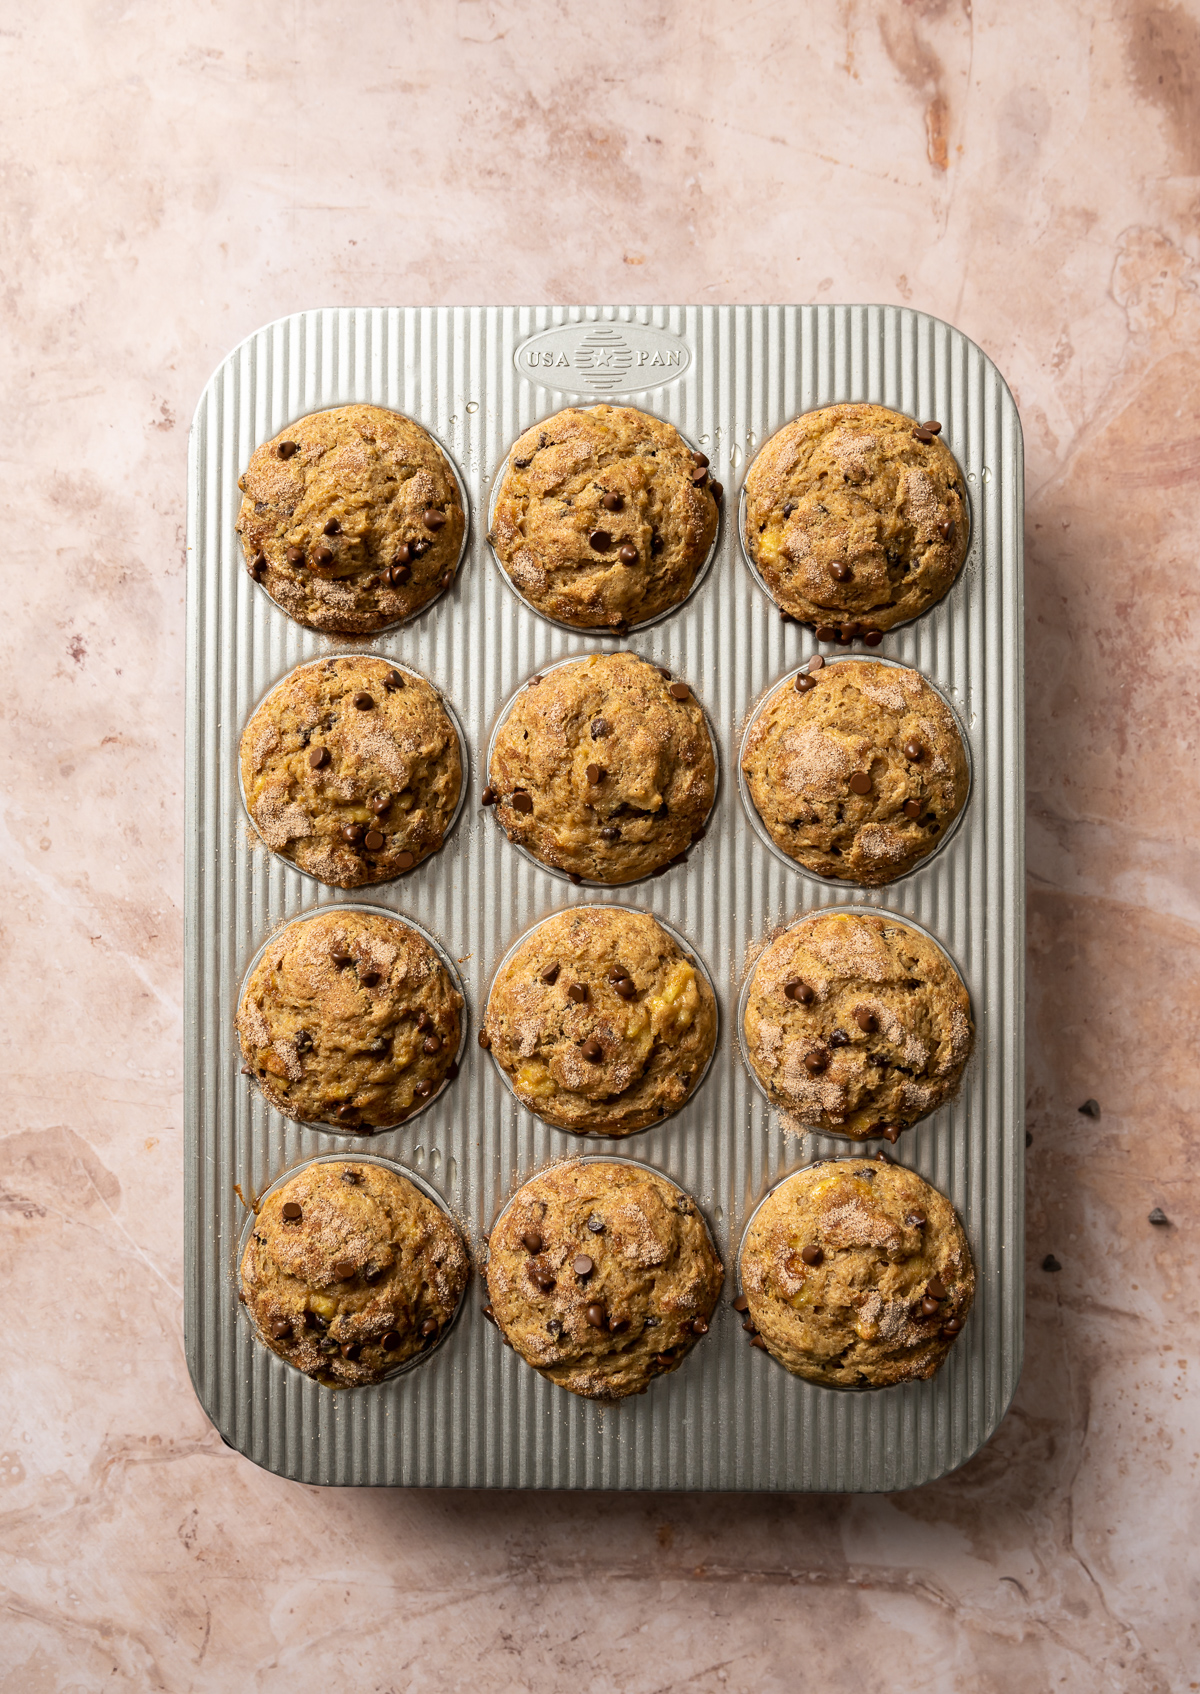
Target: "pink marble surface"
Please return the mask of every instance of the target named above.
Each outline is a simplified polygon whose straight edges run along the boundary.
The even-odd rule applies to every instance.
[[[1200,11],[1195,0],[1084,6],[965,0],[692,0],[428,0],[321,7],[251,1],[47,0],[6,11],[3,205],[6,563],[3,824],[10,891],[2,929],[8,1110],[0,1147],[6,1391],[0,1404],[0,1694],[133,1690],[705,1691],[980,1694],[1064,1688],[1151,1694],[1200,1687],[1196,1480],[1197,1203],[1187,1175],[1196,1135],[1200,896],[1196,891],[1197,531],[1200,526]],[[324,1492],[275,1480],[226,1450],[193,1398],[181,1342],[181,1057],[183,487],[187,420],[205,378],[226,349],[266,319],[309,304],[620,300],[904,300],[954,321],[989,350],[1014,385],[1027,437],[1029,687],[1029,1280],[1027,1369],[1013,1409],[990,1446],[941,1485],[893,1498],[542,1497]]]

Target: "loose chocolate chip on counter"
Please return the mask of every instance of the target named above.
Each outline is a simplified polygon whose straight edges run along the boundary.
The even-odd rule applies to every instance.
[[[810,1052],[804,1056],[804,1063],[807,1070],[812,1074],[819,1074],[827,1068],[829,1062],[828,1055],[822,1050],[817,1049]]]
[[[878,1027],[878,1022],[874,1013],[864,1006],[858,1006],[855,1010],[854,1015],[855,1021],[860,1029],[867,1034],[874,1033]]]
[[[299,451],[298,443],[290,441],[284,441],[278,444],[277,452],[279,457],[284,460],[288,460]]]
[[[478,1034],[477,1040],[480,1047],[486,1051],[490,1049],[491,1045],[491,1039],[486,1029],[481,1029]]]
[[[553,961],[541,974],[541,981],[548,985],[553,985],[556,981],[560,973],[561,967],[558,961]]]
[[[749,1300],[744,1294],[740,1294],[732,1301],[733,1309],[740,1313],[744,1313],[748,1311],[749,1307]]]
[[[385,846],[385,836],[377,830],[369,830],[364,837],[364,845],[370,851],[379,851]]]
[[[704,465],[697,465],[691,473],[691,479],[693,483],[699,485],[706,481],[708,476],[707,461]]]
[[[532,797],[527,791],[519,789],[513,793],[511,804],[514,810],[526,815],[531,814],[534,809],[534,803]]]
[[[620,831],[618,827],[609,825],[602,828],[599,832],[602,840],[609,842],[620,839]]]
[[[807,1245],[801,1249],[800,1256],[804,1263],[813,1267],[819,1266],[823,1261],[824,1257],[823,1250],[817,1245]]]
[[[794,687],[797,692],[805,693],[816,688],[817,684],[815,679],[807,674],[801,673],[795,679]]]
[[[815,999],[815,992],[806,982],[796,979],[784,984],[783,992],[788,999],[803,1004],[810,1004]]]
[[[1160,1207],[1154,1207],[1148,1215],[1148,1221],[1151,1225],[1158,1226],[1169,1226],[1170,1220]]]
[[[398,1350],[402,1344],[402,1339],[397,1331],[391,1330],[382,1337],[381,1345],[384,1351],[389,1352]]]
[[[404,870],[411,869],[416,862],[415,855],[410,851],[406,850],[399,853],[396,858],[396,863],[399,869]]]
[[[825,662],[823,656],[818,653],[811,656],[806,667],[808,672],[812,673],[824,668]]]
[[[281,1209],[283,1218],[290,1222],[297,1222],[301,1221],[303,1214],[301,1205],[293,1200],[284,1203]]]
[[[293,1324],[285,1318],[279,1318],[272,1321],[270,1328],[270,1335],[277,1340],[285,1340],[291,1338],[293,1333]]]
[[[909,761],[918,762],[924,757],[925,750],[923,744],[915,739],[910,739],[904,743],[903,750],[905,756]]]
[[[692,450],[690,455],[695,466],[702,469],[706,469],[710,463],[708,456],[698,450]]]
[[[568,998],[575,1004],[584,1004],[588,999],[588,990],[585,984],[573,983],[567,989]]]
[[[691,693],[690,687],[686,683],[680,682],[670,683],[669,692],[674,699],[678,701],[683,701],[689,698]]]
[[[365,834],[365,826],[359,823],[349,823],[341,827],[341,834],[344,840],[352,845],[360,844]]]
[[[871,790],[871,780],[868,774],[861,772],[856,772],[849,778],[849,789],[856,794],[862,796],[869,794]]]
[[[609,532],[599,528],[591,531],[588,538],[590,547],[595,551],[602,552],[608,549],[613,542]]]
[[[637,563],[639,555],[636,547],[629,542],[621,546],[618,553],[618,558],[622,564],[632,565]]]
[[[592,763],[586,767],[586,777],[589,785],[595,786],[599,784],[604,780],[606,773],[603,769],[596,764]]]
[[[949,543],[953,543],[956,532],[956,526],[953,518],[940,521],[938,525],[938,530],[943,539]]]
[[[291,546],[286,549],[285,557],[288,564],[294,567],[301,565],[304,561],[304,554],[301,548],[295,546]]]
[[[1099,1119],[1101,1115],[1101,1109],[1099,1104],[1094,1098],[1089,1098],[1077,1109],[1080,1113],[1094,1119]]]
[[[481,804],[486,807],[494,805],[496,801],[496,795],[494,790],[488,785],[483,791],[481,795]]]
[[[877,1161],[886,1164],[892,1164],[893,1162],[883,1150],[878,1150],[874,1156]]]
[[[442,1044],[441,1038],[433,1033],[424,1038],[422,1045],[422,1050],[427,1054],[434,1054],[441,1050]]]
[[[386,691],[391,692],[403,688],[405,684],[405,679],[399,671],[392,669],[385,676],[383,685]]]
[[[602,1045],[595,1036],[591,1036],[582,1044],[581,1053],[584,1059],[591,1063],[599,1063],[603,1058],[604,1054]]]
[[[623,497],[618,493],[607,490],[602,496],[601,503],[606,510],[613,513],[621,511],[624,505]]]
[[[352,1279],[356,1273],[356,1266],[349,1260],[336,1261],[332,1267],[335,1279],[343,1281]]]
[[[323,747],[312,747],[308,755],[308,763],[311,769],[318,770],[330,762],[330,755],[327,749]]]
[[[876,629],[865,629],[862,639],[867,646],[874,647],[879,645],[883,638],[883,632]]]
[[[815,633],[816,639],[822,642],[829,643],[835,641],[838,635],[837,631],[833,626],[825,625],[821,625],[816,628]]]
[[[1063,1268],[1061,1264],[1053,1254],[1049,1254],[1043,1259],[1041,1269],[1046,1272],[1059,1272]]]
[[[437,1320],[431,1316],[425,1319],[420,1326],[420,1334],[422,1338],[429,1339],[438,1332],[439,1326]]]
[[[920,817],[923,809],[921,803],[915,799],[906,801],[902,808],[904,815],[911,820],[915,821]]]
[[[590,1276],[595,1267],[594,1262],[590,1256],[581,1253],[574,1258],[572,1265],[573,1270],[578,1277],[583,1278]]]
[[[936,1275],[927,1282],[926,1293],[937,1301],[945,1298],[947,1291],[946,1286],[940,1278]]]
[[[606,1330],[608,1326],[608,1315],[604,1306],[597,1303],[588,1305],[585,1314],[586,1320],[589,1325],[600,1330]]]
[[[427,508],[422,515],[422,522],[427,530],[436,531],[443,527],[447,520],[445,514],[435,508]]]
[[[521,1238],[522,1243],[530,1253],[535,1255],[541,1252],[544,1244],[543,1236],[535,1230],[530,1229],[524,1232]]]

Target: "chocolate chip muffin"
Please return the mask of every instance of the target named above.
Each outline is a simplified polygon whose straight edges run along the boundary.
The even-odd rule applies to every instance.
[[[690,449],[672,425],[633,408],[604,405],[564,410],[527,430],[511,448],[494,507],[490,540],[498,559],[519,593],[543,615],[574,627],[623,630],[654,618],[687,598],[709,554],[717,529],[720,486],[710,480],[707,457]]]
[[[310,1164],[263,1199],[241,1261],[241,1294],[260,1340],[281,1358],[327,1386],[344,1387],[371,1383],[432,1348],[453,1320],[469,1276],[469,1258],[457,1228],[444,1211],[401,1174],[376,1164],[331,1161]]]
[[[297,668],[262,703],[243,732],[240,757],[243,792],[251,818],[267,847],[327,884],[349,889],[402,875],[440,848],[455,813],[462,785],[462,759],[458,734],[435,690],[427,682],[377,657],[334,657]]]
[[[584,1397],[613,1400],[644,1391],[655,1377],[676,1369],[706,1330],[723,1281],[723,1268],[700,1213],[691,1198],[655,1172],[622,1163],[573,1161],[551,1167],[521,1187],[491,1233],[486,1275],[490,1312],[505,1338],[526,1361],[554,1383]]]
[[[858,1140],[882,1136],[894,1142],[900,1132],[953,1098],[973,1046],[974,1032],[967,989],[943,952],[923,934],[890,916],[866,912],[849,914],[817,912],[798,922],[768,945],[754,970],[744,1005],[745,1056],[772,1101],[802,1125]]]
[[[369,1133],[397,1124],[428,1102],[457,1071],[463,1000],[437,953],[415,929],[397,918],[335,906],[289,924],[266,947],[243,992],[235,1023],[247,1068],[273,1108],[298,1121],[330,1125],[349,1133]]]
[[[570,1131],[619,1138],[679,1111],[698,1085],[713,1050],[717,1023],[715,997],[705,975],[651,916],[617,907],[580,907],[555,914],[537,926],[498,973],[491,990],[481,1039],[509,1080],[519,1100],[544,1121]]]
[[[850,659],[823,666],[818,657],[813,666],[777,687],[757,714],[743,744],[741,766],[752,801],[771,839],[789,856],[813,874],[876,887],[907,873],[940,842],[966,802],[970,775],[957,723],[942,699],[916,671],[875,661]]]
[[[814,626],[820,640],[863,636],[877,641],[880,633],[919,615],[943,597],[958,575],[966,556],[969,524],[962,472],[940,436],[940,423],[921,424],[879,405],[855,404],[826,407],[794,419],[768,440],[747,475],[744,536],[747,551],[780,609],[794,619]]]
[[[768,1195],[751,1222],[741,1254],[740,1277],[751,1320],[767,1350],[792,1373],[814,1383],[843,1388],[883,1387],[932,1377],[943,1362],[973,1303],[975,1276],[967,1240],[950,1202],[914,1172],[898,1165],[847,1159],[825,1162],[791,1176]]]
[[[494,803],[508,838],[543,862],[578,878],[619,885],[648,875],[682,856],[703,831],[715,795],[716,763],[704,715],[687,685],[631,653],[591,656],[559,666],[522,688],[494,738],[485,802]]]
[[[336,633],[371,633],[412,616],[452,583],[467,525],[459,488],[446,455],[423,427],[403,415],[374,406],[350,405],[314,413],[295,421],[255,451],[238,485],[244,495],[236,524],[249,572],[293,619],[314,629]]]

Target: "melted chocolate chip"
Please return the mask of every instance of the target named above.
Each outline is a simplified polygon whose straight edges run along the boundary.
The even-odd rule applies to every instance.
[[[536,1255],[542,1251],[544,1243],[542,1235],[537,1231],[532,1229],[524,1232],[521,1238],[522,1243],[530,1254]]]
[[[807,1245],[800,1250],[800,1257],[805,1264],[812,1267],[818,1266],[823,1262],[824,1256],[823,1250],[819,1246],[813,1245]]]
[[[815,631],[816,640],[826,643],[834,642],[837,638],[838,632],[832,625],[818,625]]]
[[[496,795],[494,790],[488,785],[483,791],[481,795],[481,804],[486,807],[494,805],[496,801]]]
[[[291,441],[283,441],[278,444],[277,451],[279,457],[284,460],[288,460],[292,457],[299,451],[299,447],[298,443]]]
[[[815,991],[805,982],[799,979],[795,979],[785,984],[783,990],[785,996],[790,1000],[803,1004],[809,1004],[815,999]]]
[[[587,1219],[587,1227],[592,1233],[601,1234],[605,1232],[605,1225],[604,1220],[594,1213]]]
[[[797,692],[805,693],[816,688],[817,684],[814,678],[806,674],[801,673],[795,678],[794,687]]]
[[[567,990],[568,997],[573,1003],[580,1004],[586,1003],[588,999],[588,990],[585,984],[577,983],[572,983]]]
[[[440,530],[445,524],[447,520],[445,514],[435,508],[427,508],[422,515],[422,521],[426,529],[433,531]]]

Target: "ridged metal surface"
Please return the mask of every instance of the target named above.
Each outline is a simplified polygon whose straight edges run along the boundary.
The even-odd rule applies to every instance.
[[[228,356],[203,392],[191,436],[189,500],[186,1319],[189,1364],[201,1401],[229,1444],[275,1472],[312,1483],[668,1489],[898,1490],[962,1464],[994,1430],[1017,1384],[1022,1340],[1023,1014],[1022,455],[1017,410],[993,364],[958,331],[897,308],[829,307],[519,308],[312,311],[269,325]],[[456,587],[414,622],[362,645],[411,664],[443,689],[466,729],[471,785],[465,812],[443,851],[402,880],[357,895],[423,922],[459,961],[475,1029],[493,968],[517,932],[555,908],[609,897],[662,913],[704,957],[719,988],[722,1045],[707,1080],[682,1114],[625,1142],[580,1142],[520,1110],[473,1041],[459,1079],[425,1114],[363,1147],[419,1172],[460,1216],[473,1251],[514,1185],[553,1156],[608,1150],[651,1163],[698,1197],[731,1275],[717,1320],[682,1368],[628,1403],[603,1408],[556,1390],[506,1349],[483,1317],[477,1279],[453,1335],[425,1366],[375,1388],[333,1393],[306,1380],[255,1343],[238,1307],[232,1269],[244,1216],[234,1185],[249,1197],[303,1159],[364,1144],[292,1124],[267,1108],[242,1075],[232,1022],[242,973],[268,931],[313,903],[355,899],[317,886],[258,845],[239,805],[237,746],[244,720],[268,687],[299,662],[353,645],[294,625],[245,574],[235,534],[239,475],[257,444],[308,411],[355,400],[397,408],[426,424],[458,462],[472,505],[471,537]],[[520,430],[577,397],[518,374],[513,353],[532,334],[577,320],[659,326],[687,342],[689,366],[665,386],[618,396],[670,420],[705,449],[727,494],[717,558],[699,592],[676,614],[621,642],[691,682],[720,737],[723,781],[711,828],[686,865],[626,892],[569,887],[515,852],[479,808],[484,750],[495,714],[520,678],[556,657],[605,645],[543,622],[511,593],[486,544],[486,501],[495,469]],[[865,1396],[830,1393],[800,1382],[747,1343],[728,1301],[742,1225],[768,1187],[802,1163],[851,1150],[833,1137],[789,1139],[739,1063],[733,1022],[748,947],[774,925],[846,900],[916,918],[955,958],[972,994],[979,1039],[960,1099],[905,1135],[894,1153],[954,1199],[980,1273],[975,1311],[935,1380]],[[935,863],[885,890],[855,894],[808,879],[767,852],[745,819],[733,773],[746,711],[766,685],[814,649],[811,633],[781,621],[740,558],[736,501],[748,460],[769,434],[798,412],[839,399],[869,400],[943,422],[943,436],[966,472],[974,517],[971,552],[961,579],[939,606],[875,650],[919,669],[951,696],[969,729],[976,776],[968,819]]]

